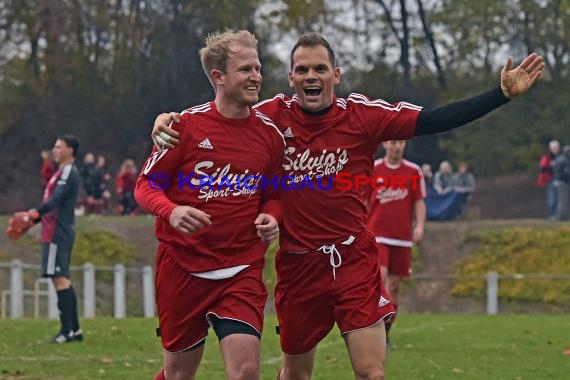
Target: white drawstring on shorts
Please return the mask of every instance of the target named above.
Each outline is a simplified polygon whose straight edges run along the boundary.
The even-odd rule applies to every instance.
[[[329,255],[330,261],[330,263],[333,269],[333,279],[336,279],[336,268],[340,267],[342,263],[342,258],[339,251],[338,250],[334,244],[330,245],[324,245],[316,250],[321,251],[326,254]]]

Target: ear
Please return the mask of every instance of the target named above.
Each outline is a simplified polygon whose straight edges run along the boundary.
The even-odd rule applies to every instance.
[[[334,70],[334,84],[337,85],[340,83],[341,76],[340,69],[339,67],[335,67]]]
[[[212,69],[211,72],[211,74],[214,84],[218,85],[222,85],[224,81],[224,73],[221,71],[217,69]]]
[[[289,84],[292,89],[294,87],[293,78],[293,72],[290,71],[288,74]]]

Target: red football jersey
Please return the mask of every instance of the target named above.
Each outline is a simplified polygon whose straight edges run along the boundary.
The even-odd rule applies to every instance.
[[[172,150],[153,150],[146,162],[138,179],[135,194],[140,205],[157,215],[154,232],[161,243],[168,245],[167,251],[182,267],[191,272],[202,272],[251,264],[261,259],[267,248],[258,237],[254,222],[260,212],[267,212],[279,218],[278,189],[274,186],[266,186],[264,191],[261,185],[261,176],[270,178],[281,174],[284,144],[284,138],[272,121],[258,111],[251,109],[250,117],[243,119],[227,119],[219,113],[214,101],[182,111],[180,123],[173,123],[172,127],[180,133],[180,147]],[[178,233],[168,222],[172,210],[178,205],[192,206],[210,215],[212,224],[190,234]]]
[[[426,198],[426,188],[421,169],[418,165],[404,159],[398,166],[389,165],[384,159],[380,159],[375,162],[372,176],[375,186],[371,186],[369,201],[368,229],[374,233],[377,242],[392,245],[409,247],[413,246],[412,239],[413,231],[412,227],[415,201]]]
[[[362,95],[353,93],[346,98],[334,98],[331,109],[321,115],[310,114],[302,110],[296,95],[290,98],[282,94],[254,106],[276,123],[285,137],[286,145],[284,168],[284,175],[290,190],[282,189],[280,198],[283,211],[283,223],[280,233],[280,245],[283,250],[302,251],[344,240],[350,235],[357,236],[365,229],[367,212],[364,202],[368,186],[351,186],[347,189],[344,183],[339,189],[336,175],[343,172],[344,178],[371,175],[374,155],[380,142],[393,139],[408,139],[415,136],[416,121],[421,108],[405,102],[390,104],[382,100],[372,100]]]

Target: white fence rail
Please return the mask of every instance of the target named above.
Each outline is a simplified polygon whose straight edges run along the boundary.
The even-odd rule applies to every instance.
[[[78,267],[71,267],[72,272],[82,271],[83,317],[92,318],[96,316],[96,301],[97,297],[96,286],[96,272],[112,272],[113,314],[114,318],[125,318],[127,314],[127,294],[133,298],[133,291],[127,292],[127,274],[139,276],[142,286],[140,284],[135,288],[142,293],[142,316],[149,318],[155,316],[154,271],[152,266],[136,267],[126,267],[120,264],[110,267],[95,267],[91,262]],[[33,297],[33,317],[40,318],[40,298],[44,298],[47,303],[47,314],[48,318],[56,319],[58,317],[57,298],[54,287],[49,279],[41,278],[35,280],[33,289],[24,289],[24,270],[40,270],[39,265],[24,264],[19,260],[14,260],[10,263],[0,263],[0,269],[6,269],[10,271],[9,289],[0,289],[1,300],[0,304],[1,318],[7,318],[9,313],[9,318],[20,318],[24,316],[24,297],[29,296]],[[457,276],[449,274],[420,273],[413,276],[417,280],[446,280],[469,279],[486,280],[486,314],[495,315],[499,313],[499,287],[501,281],[510,280],[528,280],[532,279],[555,280],[570,280],[570,274],[517,274],[501,275],[496,272],[490,272],[485,276]]]
[[[89,262],[79,267],[71,267],[71,271],[83,271],[83,317],[92,319],[96,314],[96,271],[113,271],[113,314],[115,318],[125,318],[127,314],[127,272],[141,276],[142,285],[140,289],[142,293],[142,313],[144,317],[150,318],[155,316],[154,273],[152,266],[145,266],[141,268],[128,268],[121,264],[117,264],[113,267],[96,267]],[[0,293],[0,300],[1,318],[7,318],[9,309],[9,317],[14,319],[24,317],[24,296],[33,296],[34,318],[40,318],[40,297],[47,297],[47,316],[51,319],[58,319],[57,296],[50,279],[42,278],[35,280],[33,289],[24,289],[24,269],[40,270],[40,266],[23,263],[19,260],[14,260],[10,263],[0,263],[0,268],[9,268],[10,275],[9,289],[2,289]]]
[[[570,273],[564,273],[557,274],[551,273],[527,273],[505,274],[500,274],[496,272],[488,272],[485,276],[479,275],[464,275],[458,276],[450,274],[424,273],[414,274],[413,278],[420,280],[486,280],[486,313],[489,315],[495,315],[499,313],[499,280],[570,280]]]

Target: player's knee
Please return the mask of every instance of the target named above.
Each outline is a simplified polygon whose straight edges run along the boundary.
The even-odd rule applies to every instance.
[[[384,371],[383,366],[372,366],[365,368],[355,369],[355,378],[358,380],[384,380]]]
[[[164,373],[164,378],[168,380],[195,380],[196,371],[191,369],[178,366],[168,366],[167,364]]]
[[[355,375],[355,379],[362,380],[384,380],[384,358],[377,358],[381,360],[368,360],[361,362],[357,364],[353,367]]]
[[[65,277],[59,276],[55,277],[52,277],[52,282],[56,290],[63,290],[68,288],[72,285],[69,279]]]
[[[281,379],[284,380],[310,380],[311,378],[311,371],[307,369],[295,368],[285,368],[284,367],[283,372]]]
[[[228,376],[228,380],[242,380],[259,379],[259,366],[254,362],[248,361],[244,361],[238,365],[235,369],[229,371]]]

